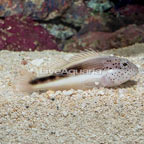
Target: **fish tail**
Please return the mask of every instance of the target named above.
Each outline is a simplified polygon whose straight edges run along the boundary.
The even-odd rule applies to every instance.
[[[25,70],[21,70],[20,72],[20,76],[17,77],[19,78],[17,78],[15,83],[16,89],[16,91],[21,92],[32,93],[30,92],[36,91],[35,87],[29,83],[33,78],[34,80],[34,74]]]

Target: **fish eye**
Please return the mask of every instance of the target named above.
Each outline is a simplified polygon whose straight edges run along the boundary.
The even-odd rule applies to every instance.
[[[123,66],[127,66],[128,64],[127,63],[123,63]]]

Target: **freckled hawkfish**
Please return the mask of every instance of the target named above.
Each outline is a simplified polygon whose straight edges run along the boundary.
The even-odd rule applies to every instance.
[[[98,54],[94,51],[86,51],[88,52],[83,52],[74,56],[68,61],[64,61],[58,71],[52,73],[46,76],[40,77],[32,78],[30,74],[28,72],[23,78],[22,77],[18,86],[21,91],[25,91],[29,92],[43,90],[56,90],[77,89],[89,89],[95,87],[114,87],[119,85],[129,80],[138,73],[138,69],[136,65],[132,63],[128,60],[127,59],[114,56],[98,56]]]

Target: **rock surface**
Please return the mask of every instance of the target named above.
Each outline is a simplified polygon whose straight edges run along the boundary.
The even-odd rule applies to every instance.
[[[118,47],[127,46],[139,42],[143,42],[143,28],[140,26],[144,24],[144,2],[137,0],[83,0],[6,0],[8,1],[2,0],[0,2],[0,16],[2,20],[8,17],[12,16],[12,18],[20,14],[26,17],[30,16],[31,20],[37,21],[40,25],[46,29],[56,38],[56,42],[60,50],[64,50],[77,51],[84,49],[88,47],[91,47],[100,51],[107,49],[118,48]],[[58,49],[53,45],[53,42],[50,46],[51,37],[43,35],[45,36],[38,37],[40,40],[40,48],[35,48],[34,44],[32,44],[35,38],[37,43],[37,37],[30,38],[29,47],[31,48],[25,48],[26,46],[28,47],[28,43],[26,44],[20,41],[27,41],[28,39],[22,35],[17,39],[22,44],[16,44],[15,39],[11,40],[15,44],[12,47],[8,40],[5,48],[5,39],[4,33],[1,28],[1,33],[2,37],[0,40],[1,49],[14,49],[21,45],[22,49],[34,49],[41,50],[46,49],[50,47],[55,47],[54,49]],[[73,46],[67,47],[68,39],[71,42],[76,41],[76,44],[74,43],[74,49],[72,49]],[[31,30],[35,28],[32,21],[32,24],[28,26]],[[132,23],[138,25],[134,27],[133,31],[131,28]],[[19,30],[19,24],[17,23],[14,27]],[[119,34],[125,38],[120,37],[120,43],[119,40],[119,36],[116,35]],[[134,38],[130,36],[134,32]],[[130,32],[126,34],[127,28]],[[140,38],[138,38],[139,32],[140,34]],[[14,37],[18,37],[17,33]],[[93,36],[97,37],[94,40]],[[30,34],[26,32],[26,35]],[[85,42],[85,39],[89,41]],[[89,42],[93,44],[89,45]],[[100,38],[97,36],[100,35]],[[33,33],[31,37],[34,35]],[[108,40],[108,42],[105,41]],[[46,43],[49,42],[49,44]]]
[[[32,50],[30,51],[37,50],[54,49],[58,50],[57,44],[55,43],[54,38],[49,32],[37,23],[32,20],[32,19],[28,17],[18,16],[12,16],[5,18],[5,20],[1,20],[0,23],[0,50],[6,49],[4,50],[22,51],[27,51]]]
[[[60,15],[68,8],[71,3],[71,1],[67,0],[1,0],[0,3],[0,17],[5,17],[9,16],[23,14],[21,15],[30,16],[34,19],[37,20],[46,20],[54,18]]]
[[[92,32],[86,33],[83,35],[82,35],[75,37],[66,44],[64,50],[67,51],[78,51],[88,49],[90,48],[93,49],[100,51],[106,50],[114,48],[126,47],[125,46],[134,44],[138,42],[140,43],[144,42],[144,25],[138,26],[134,25],[130,25],[127,27],[121,28],[121,29],[111,33],[112,32]]]

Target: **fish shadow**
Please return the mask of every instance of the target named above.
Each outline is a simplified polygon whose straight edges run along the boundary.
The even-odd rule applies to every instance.
[[[113,88],[113,89],[122,88],[128,88],[132,87],[137,84],[137,81],[131,80],[128,81],[124,83],[119,86]]]

